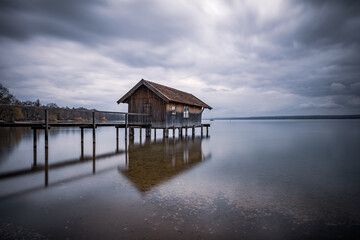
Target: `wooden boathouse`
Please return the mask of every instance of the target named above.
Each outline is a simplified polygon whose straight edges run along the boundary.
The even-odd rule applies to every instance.
[[[154,129],[164,129],[164,135],[166,138],[168,129],[173,129],[174,133],[177,127],[181,132],[183,128],[192,128],[194,132],[194,127],[201,127],[202,114],[205,109],[211,109],[213,108],[193,95],[189,93],[146,80],[142,79],[136,85],[117,101],[118,104],[123,103],[128,103],[128,113],[139,114],[139,115],[129,115],[128,123],[134,125],[140,125],[138,126],[149,124]],[[141,114],[149,114],[147,115],[140,115]]]

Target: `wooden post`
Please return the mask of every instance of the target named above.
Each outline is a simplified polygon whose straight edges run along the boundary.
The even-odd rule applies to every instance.
[[[156,128],[154,128],[154,139],[156,142]]]
[[[95,144],[96,140],[95,127],[96,129],[96,123],[95,116],[96,118],[95,113],[95,108],[93,111],[93,128],[92,126],[93,130],[93,144]]]
[[[168,128],[165,128],[164,131],[164,138],[168,138],[169,131]]]
[[[33,167],[36,167],[37,165],[37,129],[35,128],[33,128],[33,136],[34,134],[33,139]]]
[[[209,134],[208,130],[208,126],[206,126],[206,137],[210,136],[209,135],[208,132]]]
[[[134,128],[133,127],[129,127],[129,139],[133,139],[134,137]]]
[[[201,125],[201,137],[203,137],[203,125]]]
[[[179,127],[178,132],[179,138],[182,138],[182,127]]]
[[[80,130],[81,128],[81,160],[83,160],[84,156],[84,128],[81,127]]]
[[[45,109],[45,149],[49,148],[48,147],[48,109]]]
[[[146,129],[146,137],[147,139],[151,139],[151,129],[152,128],[148,127]]]
[[[128,115],[126,112],[125,117],[125,140],[127,140],[127,136],[128,122]]]
[[[188,128],[189,127],[185,126],[185,137],[189,136],[188,135]]]
[[[139,130],[139,134],[140,140],[141,143],[142,135],[142,128],[140,126]]]
[[[175,127],[173,125],[173,138],[175,138]]]
[[[195,137],[195,126],[193,124],[192,129],[192,137]]]
[[[48,184],[48,109],[45,109],[45,186],[49,185]]]

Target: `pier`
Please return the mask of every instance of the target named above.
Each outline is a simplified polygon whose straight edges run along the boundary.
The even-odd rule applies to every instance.
[[[200,128],[200,133],[201,137],[204,137],[204,127],[206,130],[206,137],[209,137],[209,130],[210,124],[204,124],[189,126],[163,128],[153,127],[151,123],[151,115],[147,114],[119,112],[92,110],[92,117],[91,121],[83,122],[53,122],[49,120],[49,109],[42,107],[44,120],[35,122],[28,121],[18,122],[8,122],[0,121],[0,127],[24,127],[31,128],[33,133],[33,164],[31,169],[26,169],[0,174],[0,179],[5,179],[37,172],[40,171],[45,171],[45,186],[48,186],[48,170],[74,164],[81,162],[93,161],[93,175],[96,171],[95,159],[99,159],[118,154],[127,153],[127,140],[133,141],[135,137],[135,134],[138,130],[140,140],[141,142],[143,129],[145,129],[145,136],[147,140],[152,140],[152,131],[154,141],[156,141],[158,130],[162,131],[163,140],[168,139],[170,130],[172,133],[172,138],[174,139],[178,136],[179,139],[190,137],[187,130],[191,129],[191,138],[195,138],[196,132],[196,128]],[[72,127],[80,128],[81,140],[81,152],[80,159],[74,159],[66,161],[63,163],[49,164],[48,152],[49,150],[49,131],[53,128],[67,128]],[[116,132],[116,150],[113,152],[96,156],[96,129],[100,127],[114,127]],[[45,143],[45,165],[38,165],[37,160],[37,143],[38,131],[45,131],[44,137]],[[84,129],[92,129],[93,151],[92,156],[84,156]],[[102,121],[97,121],[97,114],[103,114],[106,113],[123,115],[124,121],[114,121],[110,122]],[[150,121],[139,124],[129,123],[129,116],[146,116]],[[119,135],[119,130],[124,128],[124,136],[125,150],[119,150],[119,144],[120,140]],[[27,106],[0,105],[0,108],[24,108]],[[82,110],[86,112],[91,110]]]

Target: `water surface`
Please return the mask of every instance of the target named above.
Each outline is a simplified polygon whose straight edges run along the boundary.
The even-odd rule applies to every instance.
[[[360,120],[260,120],[255,121],[211,121],[210,138],[199,138],[201,130],[197,129],[196,136],[183,139],[173,138],[171,132],[168,140],[163,141],[161,130],[157,131],[157,139],[146,140],[144,131],[141,140],[137,129],[134,141],[124,142],[124,131],[120,132],[119,148],[116,144],[116,132],[114,128],[97,128],[95,151],[93,147],[91,130],[85,131],[84,151],[81,155],[80,128],[51,129],[49,137],[48,170],[30,171],[45,166],[44,132],[38,132],[36,163],[34,168],[33,133],[30,129],[1,129],[0,148],[0,238],[12,238],[22,236],[26,238],[73,239],[244,239],[357,239],[360,234]],[[18,173],[24,169],[26,173],[9,176],[9,173]]]

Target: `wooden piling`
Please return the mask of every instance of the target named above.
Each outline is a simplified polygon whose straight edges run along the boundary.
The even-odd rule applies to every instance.
[[[192,129],[192,137],[195,137],[195,126],[193,124]]]
[[[154,128],[154,139],[156,142],[156,128]]]
[[[47,150],[48,146],[48,126],[49,128],[48,121],[48,109],[45,109],[45,147]]]
[[[206,137],[210,136],[209,135],[208,132],[209,134],[208,127],[209,126],[206,126]]]
[[[96,129],[96,123],[95,116],[96,118],[95,113],[95,108],[93,111],[93,122],[92,126],[93,132],[93,144],[95,144],[96,140],[95,127]]]
[[[129,139],[133,139],[134,137],[134,128],[133,127],[129,127]]]
[[[201,137],[203,137],[203,126],[201,124]]]
[[[139,130],[139,134],[140,140],[141,143],[142,135],[142,128],[140,126]]]
[[[173,138],[175,138],[175,126],[173,126],[172,130],[173,128]]]
[[[164,139],[167,138],[168,138],[169,131],[168,128],[164,128],[163,132],[164,130]]]
[[[151,139],[151,129],[152,128],[148,127],[146,129],[146,139]]]
[[[180,127],[179,126],[178,131],[179,138],[182,138],[182,128]]]
[[[185,126],[185,137],[189,136],[188,135],[188,128],[189,127]]]

